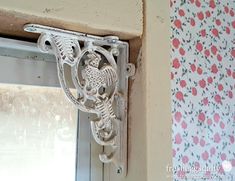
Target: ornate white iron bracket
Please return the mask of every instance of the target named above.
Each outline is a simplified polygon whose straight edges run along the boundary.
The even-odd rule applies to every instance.
[[[91,128],[93,136],[96,142],[104,147],[106,152],[100,154],[99,157],[103,163],[108,163],[112,162],[116,167],[117,174],[126,175],[127,165],[127,116],[128,84],[128,78],[134,74],[135,68],[133,64],[128,63],[128,54],[129,48],[128,43],[119,41],[117,36],[100,37],[69,31],[33,24],[24,25],[24,30],[28,32],[37,33],[41,34],[38,40],[38,46],[42,52],[47,52],[52,51],[56,57],[57,61],[58,76],[61,86],[69,100],[80,110],[95,115],[91,121]],[[66,82],[65,66],[68,66],[71,70],[71,76],[74,86],[77,90],[78,94],[76,97],[72,94]],[[106,153],[108,149],[110,153]]]

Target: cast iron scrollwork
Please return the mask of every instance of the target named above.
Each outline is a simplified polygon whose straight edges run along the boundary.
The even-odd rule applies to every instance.
[[[114,157],[118,149],[120,153],[121,137],[120,120],[117,116],[114,103],[115,97],[121,97],[121,93],[118,91],[119,81],[119,72],[115,58],[119,55],[119,49],[115,43],[116,37],[106,39],[104,38],[97,42],[97,37],[92,36],[88,38],[83,34],[73,34],[73,32],[68,32],[64,30],[56,29],[39,25],[26,25],[25,30],[27,31],[41,34],[38,40],[38,46],[42,52],[52,52],[56,57],[57,63],[58,75],[61,86],[67,97],[79,110],[96,115],[91,121],[91,130],[94,138],[97,143],[103,146],[109,146],[112,148],[112,152],[108,154],[106,152],[99,155],[100,160],[105,163],[113,162],[117,166],[119,166],[118,159]],[[66,81],[65,66],[69,66],[71,70],[71,75],[72,81],[78,93],[77,98],[72,94]],[[108,48],[103,46],[102,42],[107,42],[113,45]],[[132,67],[132,73],[134,69],[132,64],[127,64],[128,72]],[[126,152],[121,154],[124,156]],[[109,42],[111,40],[114,42]]]

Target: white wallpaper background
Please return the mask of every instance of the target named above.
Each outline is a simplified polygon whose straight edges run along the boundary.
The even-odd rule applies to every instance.
[[[223,181],[230,180],[235,180],[235,18],[234,14],[235,0],[171,0],[171,43],[172,48],[171,57],[172,69],[171,67],[172,101],[172,124],[173,134],[172,138],[173,144],[173,163],[174,181],[183,180],[195,181],[208,180],[219,180]]]

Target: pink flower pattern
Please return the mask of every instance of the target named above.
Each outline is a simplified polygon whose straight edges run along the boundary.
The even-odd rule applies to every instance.
[[[189,176],[190,173],[184,170],[174,170],[174,181],[183,180],[195,181],[206,180],[226,180],[228,174],[233,175],[235,180],[235,14],[235,0],[171,0],[171,59],[172,66],[171,71],[172,97],[173,137],[172,135],[173,149],[173,168],[185,166],[192,168],[214,167],[221,168],[216,172],[211,171],[197,172],[203,176],[195,179]],[[231,161],[233,167],[232,172],[228,173],[223,170],[222,163],[225,160]]]

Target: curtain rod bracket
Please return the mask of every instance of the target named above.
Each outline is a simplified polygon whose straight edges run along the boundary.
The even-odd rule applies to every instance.
[[[112,36],[100,37],[77,32],[69,31],[51,27],[34,24],[28,24],[23,27],[25,31],[33,33],[39,33],[38,46],[42,52],[52,52],[56,57],[58,76],[61,86],[66,96],[79,110],[96,115],[95,118],[90,119],[90,122],[92,134],[95,140],[99,145],[104,146],[104,151],[111,150],[109,153],[104,152],[99,155],[99,159],[104,163],[114,163],[118,175],[126,176],[127,170],[127,130],[128,96],[128,78],[134,75],[135,71],[135,66],[128,62],[129,46],[127,42],[120,41],[118,37]],[[71,92],[66,82],[65,66],[68,66],[71,70],[71,76],[74,86],[77,90],[78,94],[76,98]]]

